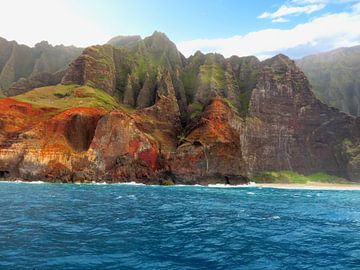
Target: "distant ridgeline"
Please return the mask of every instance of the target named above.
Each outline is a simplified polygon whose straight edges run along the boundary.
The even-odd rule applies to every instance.
[[[360,46],[354,46],[356,47],[344,48],[340,48],[329,52],[308,56],[296,61],[296,63],[304,72],[313,87],[314,92],[319,99],[325,103],[352,115],[356,116],[360,116]]]
[[[14,97],[0,99],[0,172],[10,178],[17,178],[69,182],[106,181],[110,182],[127,181],[167,184],[197,184],[220,183],[233,184],[246,183],[250,177],[266,171],[294,171],[307,175],[321,172],[356,181],[360,179],[360,123],[358,119],[326,105],[316,98],[304,73],[286,55],[279,55],[261,62],[254,56],[225,58],[218,54],[203,54],[199,52],[186,59],[163,33],[156,32],[143,40],[139,36],[115,37],[108,44],[88,47],[68,66],[61,79],[61,84],[38,88]]]
[[[60,83],[60,82],[65,70],[70,62],[77,58],[81,54],[82,49],[71,46],[69,48],[62,45],[53,47],[45,41],[43,41],[35,45],[35,47],[31,48],[27,46],[18,44],[14,41],[8,41],[0,37],[0,92],[6,95],[11,96],[17,95],[28,91],[38,87],[49,85],[54,85]]]

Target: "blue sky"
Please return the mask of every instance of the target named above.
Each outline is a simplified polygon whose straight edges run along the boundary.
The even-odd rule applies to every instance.
[[[4,14],[0,18],[0,36],[32,46],[38,41],[47,40],[53,44],[84,46],[104,43],[113,36],[137,34],[146,37],[156,30],[165,32],[171,40],[175,42],[180,50],[187,56],[198,50],[206,52],[219,52],[226,56],[254,54],[263,59],[280,52],[285,53],[294,58],[339,47],[360,44],[360,0],[254,0],[250,1],[234,0],[128,0],[65,0],[61,1],[35,0],[1,0]]]

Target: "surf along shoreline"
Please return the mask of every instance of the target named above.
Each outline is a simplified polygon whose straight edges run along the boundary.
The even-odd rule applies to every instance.
[[[236,185],[220,184],[214,184],[202,185],[198,184],[190,185],[182,185],[184,184],[176,185],[161,185],[147,184],[139,182],[98,182],[94,181],[90,182],[75,182],[71,183],[59,182],[33,181],[26,181],[18,179],[0,179],[0,183],[14,183],[37,184],[73,184],[77,185],[81,184],[88,185],[122,185],[145,186],[159,186],[182,187],[197,187],[220,188],[264,188],[287,189],[293,189],[316,190],[360,190],[360,183],[334,183],[314,182],[310,182],[302,184],[292,183],[261,183],[251,182],[247,184]]]

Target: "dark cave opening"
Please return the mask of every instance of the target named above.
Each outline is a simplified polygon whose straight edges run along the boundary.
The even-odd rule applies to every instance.
[[[0,171],[0,178],[6,178],[10,176],[10,172],[5,170],[4,171]]]

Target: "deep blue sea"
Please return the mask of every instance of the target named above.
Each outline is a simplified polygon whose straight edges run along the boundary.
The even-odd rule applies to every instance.
[[[175,187],[119,185],[28,184],[24,183],[0,183],[0,269],[197,269],[360,269],[360,191],[292,190],[249,187],[243,188]]]

